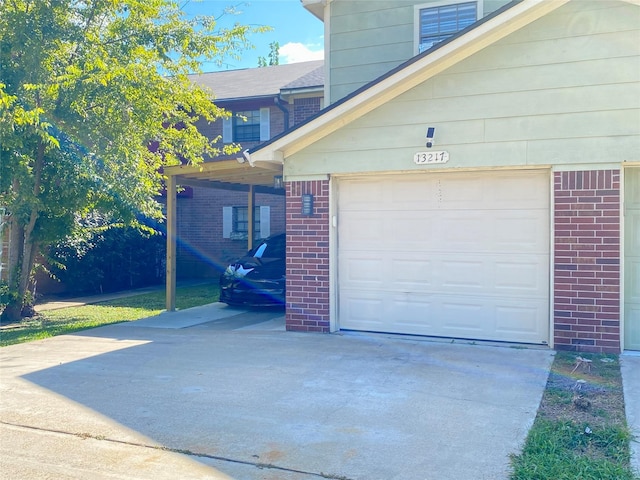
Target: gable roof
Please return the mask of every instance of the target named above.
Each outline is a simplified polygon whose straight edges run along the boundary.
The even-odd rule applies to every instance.
[[[443,42],[416,56],[325,109],[318,114],[281,135],[253,148],[248,151],[251,164],[266,162],[283,163],[285,158],[301,150],[432,77],[557,9],[572,0],[515,0]],[[621,0],[638,5],[640,0]]]
[[[216,100],[225,101],[261,97],[271,97],[279,94],[282,87],[293,88],[298,88],[321,87],[324,82],[323,68],[324,60],[312,61],[256,68],[242,69],[190,75],[190,80],[212,91]],[[293,87],[289,85],[298,85]]]

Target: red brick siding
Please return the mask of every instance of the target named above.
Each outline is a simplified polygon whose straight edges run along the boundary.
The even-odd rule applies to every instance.
[[[554,291],[554,341],[556,349],[591,352],[620,352],[620,243],[620,170],[593,171],[560,172],[554,173],[554,189],[555,203],[554,222],[555,226],[554,265],[555,286]]]
[[[286,330],[329,332],[329,181],[309,181],[307,182],[286,182],[286,191],[287,264],[286,269],[287,293]],[[310,216],[301,215],[301,194],[314,194],[314,214]]]
[[[226,190],[203,188],[193,188],[193,198],[179,198],[177,202],[177,225],[178,247],[176,259],[177,267],[176,273],[179,278],[209,277],[218,275],[221,268],[225,268],[229,261],[242,255],[247,251],[247,240],[223,239],[222,210],[223,206],[246,206],[248,198],[247,192],[237,192]],[[270,206],[271,234],[285,232],[284,218],[285,196],[262,194],[256,194],[256,206]]]
[[[297,124],[303,121],[320,111],[321,103],[321,97],[312,97],[308,98],[303,98],[295,99],[293,103],[293,124]]]

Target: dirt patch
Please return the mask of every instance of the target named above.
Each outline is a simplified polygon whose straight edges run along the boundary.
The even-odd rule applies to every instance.
[[[552,420],[573,421],[578,424],[585,424],[593,428],[614,425],[622,426],[626,425],[622,381],[618,357],[609,355],[581,354],[558,352],[552,367],[538,413],[539,416]]]

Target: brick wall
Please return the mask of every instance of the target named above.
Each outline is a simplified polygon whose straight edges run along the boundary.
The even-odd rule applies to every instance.
[[[304,331],[329,332],[329,181],[309,181],[307,182],[286,182],[287,269],[286,273],[287,291],[286,330]],[[314,194],[314,215],[304,217],[301,212],[301,194]]]
[[[554,215],[555,232],[554,261],[555,290],[554,295],[554,340],[556,349],[591,352],[620,352],[620,340],[620,174],[619,170],[601,170],[597,171],[555,172],[554,177],[555,210]]]
[[[247,206],[248,193],[206,188],[193,188],[193,198],[179,198],[177,204],[177,225],[178,245],[176,260],[178,278],[215,277],[226,267],[229,261],[243,255],[247,250],[247,240],[223,239],[222,210],[223,206]],[[281,233],[285,231],[284,218],[285,201],[282,195],[256,194],[255,202],[257,206],[270,206],[271,234]]]
[[[321,97],[312,97],[308,98],[303,98],[295,99],[293,103],[293,123],[297,124],[305,120],[311,116],[316,114],[320,110],[321,104]]]

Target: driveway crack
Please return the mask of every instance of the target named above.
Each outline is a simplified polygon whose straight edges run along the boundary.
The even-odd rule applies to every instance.
[[[77,433],[53,429],[37,427],[26,425],[13,423],[0,420],[0,424],[16,428],[20,428],[29,430],[76,437],[83,439],[90,439],[123,445],[149,449],[154,450],[158,450],[195,457],[251,466],[261,469],[269,469],[293,473],[303,474],[324,479],[337,480],[355,480],[349,477],[322,472],[314,472],[284,467],[268,463],[256,462],[236,459],[199,452],[194,452],[190,450],[186,449],[173,448],[160,445],[154,445],[143,443],[116,439],[84,432]]]

